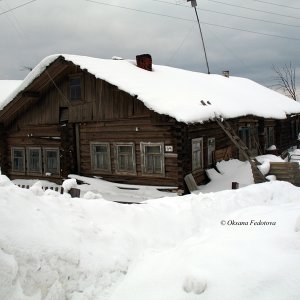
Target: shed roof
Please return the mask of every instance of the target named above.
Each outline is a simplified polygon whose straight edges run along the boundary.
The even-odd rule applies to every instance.
[[[291,114],[300,113],[300,103],[248,79],[232,76],[228,78],[221,75],[199,73],[160,65],[153,65],[153,72],[147,71],[137,67],[135,61],[118,59],[104,59],[82,56],[63,54],[57,54],[45,58],[34,68],[15,91],[5,99],[2,108],[34,81],[49,65],[59,58],[69,61],[92,74],[97,78],[104,80],[116,86],[120,89],[138,98],[150,109],[161,114],[165,114],[185,123],[194,123],[203,122],[218,116],[225,118],[232,118],[250,115],[267,118],[282,119]]]

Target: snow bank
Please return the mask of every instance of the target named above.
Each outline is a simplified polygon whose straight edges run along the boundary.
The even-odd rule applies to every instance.
[[[165,114],[185,123],[190,123],[206,121],[215,118],[215,115],[220,115],[226,118],[233,118],[241,116],[252,115],[267,118],[284,119],[289,114],[300,113],[300,103],[285,96],[247,79],[232,76],[228,78],[220,75],[198,73],[165,66],[153,65],[153,73],[137,67],[135,62],[128,60],[102,59],[75,55],[62,54],[47,57],[39,63],[25,79],[19,88],[5,100],[5,104],[9,103],[18,93],[24,89],[36,78],[54,61],[60,56],[92,74],[97,78],[102,79],[112,84],[143,101],[147,107],[161,114]]]
[[[127,205],[114,203],[101,199],[91,199],[70,198],[63,194],[39,195],[30,190],[21,189],[11,183],[5,176],[0,176],[0,300],[58,300],[62,299],[75,300],[122,300],[131,299],[182,300],[201,299],[213,300],[218,299],[266,299],[295,300],[300,298],[300,259],[299,227],[300,209],[300,189],[285,182],[273,182],[246,187],[239,190],[150,200],[137,205]],[[277,222],[271,226],[254,225],[240,226],[227,224],[231,219],[239,223],[251,220]],[[227,225],[220,225],[223,219]]]

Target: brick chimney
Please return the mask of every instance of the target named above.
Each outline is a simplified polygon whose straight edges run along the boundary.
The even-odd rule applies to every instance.
[[[145,70],[152,71],[152,58],[150,54],[141,54],[136,56],[136,62],[138,67],[143,69]]]
[[[222,73],[224,74],[222,75],[226,77],[229,78],[229,74],[230,74],[229,70],[224,71]]]

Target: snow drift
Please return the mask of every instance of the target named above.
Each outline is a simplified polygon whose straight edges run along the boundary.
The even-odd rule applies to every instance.
[[[16,187],[4,176],[0,176],[0,300],[59,300],[63,299],[74,300],[176,300],[205,299],[265,299],[295,300],[300,298],[300,221],[300,189],[284,182],[271,182],[231,191],[148,200],[142,204],[127,205],[110,202],[103,199],[88,199],[70,198],[68,194],[61,195],[51,190],[41,194]],[[276,225],[230,225],[230,222],[251,222],[251,220],[272,222]]]

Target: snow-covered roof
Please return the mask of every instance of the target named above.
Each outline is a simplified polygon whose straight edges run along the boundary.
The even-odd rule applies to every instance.
[[[22,80],[0,80],[0,111],[3,107],[6,99],[17,87],[19,87],[22,82]]]
[[[137,67],[135,61],[127,60],[103,59],[81,56],[60,54],[47,57],[39,63],[36,67],[24,80],[17,90],[6,99],[4,103],[8,104],[18,93],[24,89],[36,78],[54,61],[60,56],[92,74],[97,78],[102,79],[116,86],[120,89],[132,95],[136,95],[139,100],[143,101],[146,106],[158,113],[165,114],[185,123],[192,123],[206,121],[213,118],[217,115],[226,118],[232,118],[249,115],[267,118],[284,119],[288,114],[300,113],[300,103],[248,79],[232,76],[228,78],[221,75],[199,73],[160,65],[153,65],[153,72],[147,71]]]

